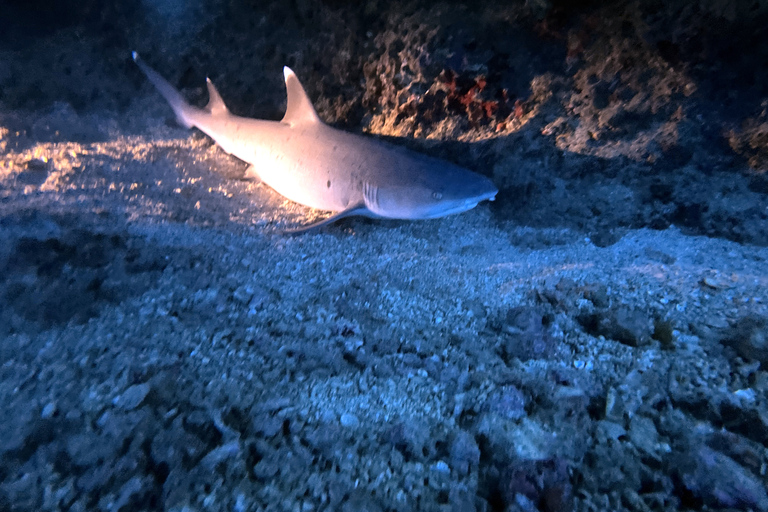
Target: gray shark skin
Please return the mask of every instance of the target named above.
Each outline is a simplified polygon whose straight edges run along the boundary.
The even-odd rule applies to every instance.
[[[209,79],[207,85],[210,99],[206,108],[202,109],[189,105],[175,88],[146,64],[133,51],[133,60],[171,106],[179,122],[188,128],[196,127],[209,136],[226,152],[250,164],[245,176],[257,178],[288,199],[309,207],[336,212],[328,218],[292,231],[301,232],[328,224],[344,217],[356,215],[378,218],[413,220],[437,218],[473,209],[480,201],[494,200],[498,190],[488,178],[453,164],[370,138],[338,130],[323,123],[319,118],[297,77],[291,69],[284,67],[284,75],[287,92],[287,109],[281,122],[244,118],[231,114]]]

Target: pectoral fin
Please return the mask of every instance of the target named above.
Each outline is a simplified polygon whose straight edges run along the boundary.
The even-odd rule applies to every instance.
[[[333,214],[326,218],[308,225],[290,229],[280,231],[285,234],[298,234],[316,230],[345,217],[356,216],[377,217],[363,204],[358,204],[340,212]]]
[[[254,165],[249,165],[246,169],[244,174],[243,179],[252,181],[255,183],[259,183],[262,181]]]

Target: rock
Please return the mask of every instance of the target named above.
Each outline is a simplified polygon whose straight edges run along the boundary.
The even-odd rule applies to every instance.
[[[141,405],[151,390],[151,386],[147,383],[134,385],[125,390],[123,394],[113,399],[113,405],[123,410],[129,411],[134,409]]]
[[[233,298],[238,302],[242,304],[248,304],[251,300],[254,295],[254,291],[250,285],[240,285],[233,293]]]
[[[183,419],[180,415],[170,425],[153,436],[151,442],[150,454],[155,463],[161,463],[166,465],[171,468],[181,466],[183,460],[194,460],[207,450],[209,446],[198,437],[188,432],[182,427]]]
[[[534,359],[550,359],[555,353],[555,341],[551,335],[548,328],[550,321],[541,308],[521,306],[512,308],[501,318],[497,322],[497,327],[504,336],[502,340],[501,347],[505,359],[517,358],[523,361]]]
[[[220,463],[226,460],[237,456],[240,452],[240,445],[239,441],[234,441],[218,447],[217,447],[204,456],[200,463],[202,467],[209,471],[213,471]]]
[[[727,345],[733,347],[740,356],[746,359],[759,361],[764,367],[768,365],[768,322],[765,318],[754,316],[747,316],[738,320],[733,327],[725,332],[722,337],[722,342]]]
[[[626,307],[618,307],[605,317],[602,327],[605,337],[613,339],[619,342],[632,347],[637,347],[648,344],[651,340],[651,335],[653,332],[653,321],[644,312]]]
[[[475,497],[473,492],[471,492],[465,488],[452,487],[449,494],[449,501],[451,505],[450,512],[477,512],[477,508],[475,505]]]
[[[487,404],[490,411],[510,420],[516,420],[526,416],[525,405],[525,395],[518,389],[514,386],[510,385],[494,392],[488,400]]]
[[[676,474],[685,492],[692,494],[709,506],[719,508],[734,508],[742,510],[750,509],[764,511],[768,511],[768,496],[765,489],[760,480],[729,457],[704,445],[699,445],[676,459]]]
[[[450,466],[460,475],[466,475],[470,471],[472,467],[477,467],[480,460],[480,450],[473,436],[462,430],[456,436],[452,441],[449,448]]]
[[[330,458],[346,443],[345,434],[351,434],[344,431],[340,425],[337,424],[333,425],[322,425],[315,429],[307,431],[304,439],[313,450],[317,450],[323,457]]]
[[[282,430],[285,419],[267,414],[258,414],[254,416],[252,423],[254,430],[257,434],[260,434],[264,437],[269,438],[278,434]]]
[[[36,505],[40,495],[44,492],[33,473],[25,473],[14,479],[8,478],[0,484],[0,506],[5,510],[31,510],[40,509]]]
[[[275,451],[267,454],[255,464],[252,470],[254,477],[263,480],[267,480],[272,478],[280,472],[281,468],[284,468],[283,460],[280,453]]]
[[[104,487],[109,481],[115,477],[114,464],[106,464],[96,465],[96,464],[87,468],[83,474],[77,478],[76,483],[77,490],[86,493],[90,493]]]
[[[124,507],[128,506],[134,497],[148,491],[145,490],[146,483],[143,479],[137,476],[135,476],[130,479],[122,486],[118,497],[109,509],[116,511],[124,510]]]
[[[641,451],[647,455],[658,459],[660,455],[659,451],[668,451],[668,446],[659,442],[659,436],[653,420],[645,416],[635,415],[630,420],[629,438],[634,445]]]
[[[400,422],[392,426],[388,432],[388,439],[391,444],[408,459],[422,460],[425,456],[430,438],[430,429],[425,425],[415,421],[411,421],[407,423]]]
[[[87,467],[96,464],[100,461],[111,460],[115,458],[116,453],[120,446],[113,442],[111,438],[99,436],[93,433],[79,433],[71,436],[67,439],[65,445],[67,454],[74,465],[81,467]]]
[[[597,313],[579,317],[578,320],[588,333],[596,336],[601,335],[605,337],[633,347],[641,346],[650,343],[654,329],[654,321],[644,312],[624,306],[620,306]]]
[[[610,387],[606,394],[605,418],[610,421],[621,423],[624,419],[624,415],[626,411],[624,401],[620,393],[613,387]]]
[[[621,424],[606,420],[601,420],[597,422],[596,439],[601,443],[607,443],[610,441],[616,441],[627,435],[627,431]]]
[[[348,500],[342,505],[341,510],[343,512],[381,512],[382,508],[372,496],[366,492],[359,489],[351,492]]]
[[[566,512],[572,510],[572,488],[569,480],[567,463],[563,460],[556,459],[546,460],[526,460],[513,462],[502,469],[499,480],[499,493],[505,505],[511,509],[522,502],[526,503],[530,502],[538,506],[533,509],[548,512]]]

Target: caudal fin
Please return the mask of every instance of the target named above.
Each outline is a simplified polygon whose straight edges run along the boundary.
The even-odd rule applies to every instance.
[[[195,112],[199,110],[187,103],[179,92],[159,74],[143,62],[140,58],[135,50],[132,54],[133,59],[138,66],[169,104],[173,110],[179,123],[190,129],[195,124],[193,120]]]

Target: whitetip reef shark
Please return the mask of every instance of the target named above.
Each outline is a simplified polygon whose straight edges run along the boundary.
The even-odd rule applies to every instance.
[[[281,122],[244,118],[231,114],[211,81],[207,79],[209,101],[204,110],[191,106],[173,86],[140,59],[137,53],[132,52],[134,61],[173,109],[178,121],[187,128],[195,127],[209,136],[226,152],[250,164],[245,177],[259,179],[287,199],[315,209],[328,210],[336,213],[320,221],[288,232],[295,233],[317,228],[345,217],[356,215],[377,218],[412,220],[437,218],[470,210],[483,200],[493,201],[498,191],[489,178],[456,165],[367,137],[346,132],[330,127],[321,121],[295,73],[288,67],[283,68],[287,94],[287,109]]]

